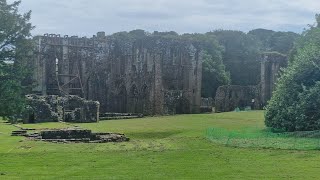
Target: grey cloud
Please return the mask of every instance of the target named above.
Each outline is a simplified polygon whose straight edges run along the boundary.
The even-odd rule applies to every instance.
[[[142,12],[136,11],[138,12],[123,12],[117,13],[117,16],[121,18],[127,18],[132,19],[130,18],[147,19],[152,19],[156,20],[161,19],[165,19],[178,17],[179,16],[175,14],[171,14],[163,12],[156,12],[148,11]]]
[[[280,30],[300,32],[309,24],[314,23],[314,15],[320,7],[320,1],[311,0],[219,0],[135,0],[61,0],[22,0],[21,11],[33,10],[32,23],[37,26],[33,34],[54,33],[90,36],[96,32],[103,30],[110,34],[115,32],[136,29],[138,28],[150,31],[168,31],[172,30],[180,33],[189,32],[204,32],[216,29],[233,29],[246,31],[256,28],[267,28],[276,30]],[[13,0],[7,0],[12,2]]]

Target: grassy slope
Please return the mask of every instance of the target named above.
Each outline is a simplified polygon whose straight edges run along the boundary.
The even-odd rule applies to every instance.
[[[248,112],[213,114],[170,116],[128,120],[105,121],[95,124],[76,124],[82,127],[91,129],[97,132],[123,132],[131,138],[131,142],[121,143],[95,144],[57,144],[28,141],[23,138],[8,136],[14,127],[1,123],[0,128],[0,175],[0,179],[12,178],[35,179],[49,178],[54,179],[82,177],[84,179],[204,179],[212,178],[257,179],[265,178],[269,179],[280,178],[320,178],[320,151],[299,151],[231,148],[212,143],[205,139],[204,135],[207,128],[212,127],[221,127],[231,129],[247,127],[254,127],[263,128],[263,111],[256,112]],[[22,126],[40,128],[69,126],[65,124],[53,123],[45,123],[47,124],[27,125]]]

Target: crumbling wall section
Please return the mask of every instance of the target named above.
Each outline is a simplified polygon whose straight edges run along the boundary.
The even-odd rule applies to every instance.
[[[201,105],[200,107],[201,113],[211,112],[213,111],[213,107],[214,103],[213,98],[209,97],[210,98],[201,98]]]
[[[190,101],[187,96],[188,94],[188,92],[179,90],[170,90],[164,92],[164,105],[163,103],[164,114],[187,114],[192,112],[192,110],[190,106]]]
[[[225,86],[220,86],[217,90],[216,96],[215,99],[215,111],[218,112],[226,112],[235,110],[236,108],[245,109],[246,107],[250,107],[253,109],[260,109],[260,90],[259,86],[245,86],[231,85],[227,85]]]
[[[61,121],[70,122],[84,123],[93,122],[98,122],[99,118],[99,102],[95,101],[86,100],[77,96],[71,95],[62,97],[54,95],[43,96],[31,95],[26,95],[27,103],[27,112],[24,118],[24,122],[27,123],[53,122]]]
[[[57,106],[57,101],[50,98],[42,97],[35,95],[27,95],[26,98],[27,108],[27,112],[25,116],[25,122],[31,123],[50,122],[57,122],[63,119],[63,115],[58,113],[59,112]]]
[[[99,110],[100,104],[98,101],[94,101],[86,100],[77,96],[71,96],[71,95],[64,98],[63,97],[61,102],[65,113],[64,120],[64,121],[69,122],[87,123],[88,122],[98,122],[99,120]]]

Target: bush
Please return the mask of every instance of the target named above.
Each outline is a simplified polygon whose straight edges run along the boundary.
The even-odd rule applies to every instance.
[[[265,122],[266,126],[275,129],[273,130],[292,131],[320,130],[320,111],[319,113],[320,104],[320,41],[314,41],[314,39],[320,39],[320,28],[312,28],[303,36],[306,38],[303,43],[303,47],[299,48],[294,58],[289,65],[280,78],[276,86],[276,89],[266,109]]]

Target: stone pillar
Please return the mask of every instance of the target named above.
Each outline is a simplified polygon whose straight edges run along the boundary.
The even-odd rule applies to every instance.
[[[266,61],[263,59],[262,58],[261,65],[261,79],[260,83],[261,89],[261,102],[264,107],[266,101],[266,97],[270,95],[265,94],[268,92],[267,90],[269,83],[268,81],[267,83],[267,75],[268,73],[266,71]]]
[[[277,81],[279,74],[281,68],[287,66],[287,58],[285,55],[275,52],[268,52],[263,54],[262,53],[261,70],[261,100],[262,106],[265,106],[272,96],[272,93],[275,89],[275,85]]]
[[[200,52],[198,51],[195,58],[196,60],[196,64],[194,77],[195,81],[194,86],[193,100],[193,104],[192,113],[200,113],[201,100],[201,96],[202,78],[202,59],[203,53],[201,50]]]
[[[153,107],[154,114],[163,114],[163,96],[164,96],[162,80],[162,70],[161,59],[161,55],[159,54],[155,54],[154,57],[154,94],[153,103],[154,109]]]
[[[45,59],[43,58],[43,54],[42,50],[44,49],[44,44],[42,44],[42,38],[43,37],[39,36],[35,38],[34,41],[36,45],[34,62],[33,66],[34,69],[33,74],[33,78],[36,82],[36,86],[33,89],[33,93],[41,95],[45,95],[47,94],[46,89],[46,72]]]
[[[69,65],[69,52],[68,43],[69,43],[67,38],[65,38],[63,39],[62,54],[62,60],[59,59],[59,67],[60,67],[57,73],[61,74],[61,78],[60,80],[62,84],[59,85],[67,84],[62,88],[62,89],[64,92],[68,94],[69,92],[69,84],[66,83],[68,83],[70,79],[70,76],[67,76],[70,74]]]

